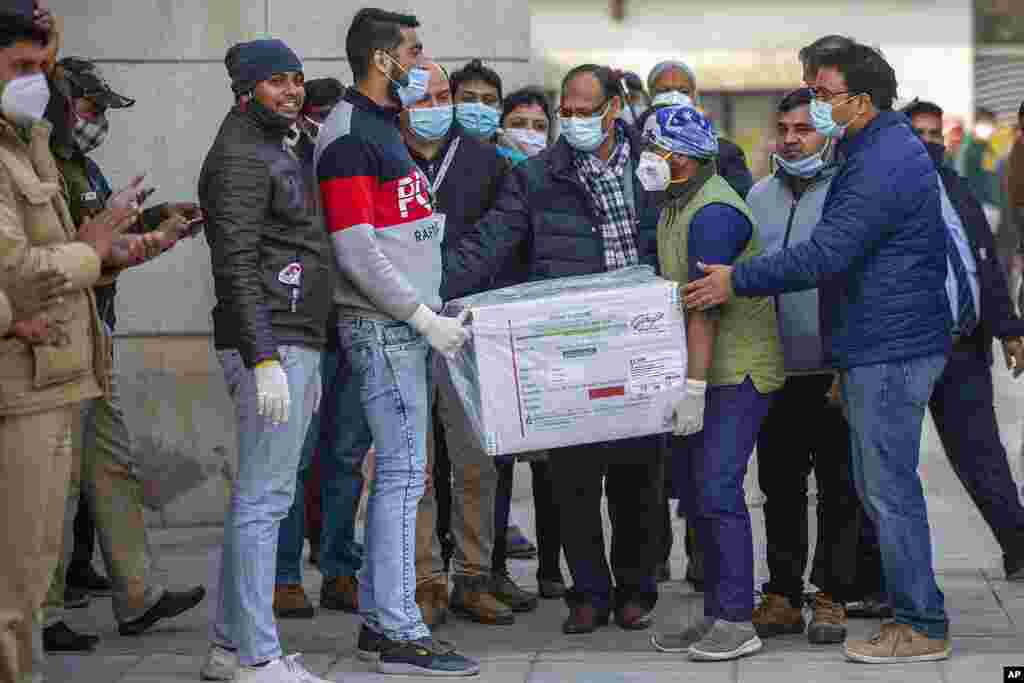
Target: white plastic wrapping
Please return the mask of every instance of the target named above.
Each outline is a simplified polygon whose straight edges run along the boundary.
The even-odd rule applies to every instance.
[[[488,454],[495,456],[670,432],[671,406],[682,390],[686,374],[685,328],[676,284],[657,277],[650,267],[641,266],[590,276],[546,280],[487,292],[448,303],[445,313],[454,316],[469,307],[472,337],[455,358],[447,361],[437,355],[436,372],[448,373],[475,435]]]

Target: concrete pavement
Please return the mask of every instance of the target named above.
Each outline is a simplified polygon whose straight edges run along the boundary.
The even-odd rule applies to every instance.
[[[566,610],[560,602],[544,601],[535,613],[519,616],[513,626],[489,627],[456,621],[439,629],[439,636],[457,643],[464,652],[483,661],[480,681],[491,683],[620,683],[809,681],[819,683],[839,681],[970,682],[1003,681],[1003,666],[1024,666],[1024,584],[1004,582],[999,547],[952,472],[929,423],[921,468],[927,491],[939,582],[945,593],[954,635],[954,658],[944,663],[875,667],[846,663],[836,646],[810,646],[803,635],[767,640],[761,654],[735,663],[693,664],[682,656],[654,653],[649,644],[650,632],[625,632],[613,626],[586,636],[564,636],[559,629]],[[206,647],[210,597],[203,606],[138,638],[118,637],[108,600],[95,600],[89,609],[72,611],[69,621],[76,628],[101,634],[103,641],[97,653],[87,656],[55,656],[48,659],[48,680],[96,683],[176,683],[196,680]],[[302,652],[309,669],[331,680],[348,683],[395,680],[375,674],[353,657],[358,618],[324,610],[314,620],[281,622],[281,633],[287,652]],[[175,588],[209,581],[222,533],[217,528],[152,532],[161,572]],[[1021,453],[1023,383],[1013,383],[1000,367],[996,370],[998,412],[1017,483],[1021,484]],[[664,585],[656,611],[656,629],[677,630],[702,615],[702,599],[679,580]],[[754,524],[759,586],[765,575],[763,519],[754,477],[755,460],[747,483]],[[514,513],[532,534],[532,509],[529,491],[529,467],[518,467]],[[524,585],[534,585],[535,562],[511,561],[511,569]],[[857,638],[877,632],[878,621],[851,620],[850,633]],[[307,591],[314,601],[319,594],[320,574],[310,567],[305,574]],[[676,543],[672,566],[674,576],[682,577],[686,561],[681,542]],[[681,539],[681,523],[677,520],[677,539]]]

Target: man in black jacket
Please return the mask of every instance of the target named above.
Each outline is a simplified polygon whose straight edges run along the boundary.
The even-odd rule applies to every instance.
[[[328,244],[307,203],[300,162],[285,149],[285,138],[298,119],[304,100],[302,63],[282,41],[265,39],[237,45],[229,49],[225,61],[238,102],[225,119],[200,173],[199,194],[206,217],[217,303],[213,311],[215,345],[238,416],[239,464],[226,522],[218,604],[209,656],[202,672],[205,679],[242,681],[246,683],[320,683],[292,657],[283,658],[273,613],[274,573],[279,525],[292,505],[303,438],[320,397],[319,366],[328,309]]]
[[[494,510],[498,474],[493,461],[477,443],[461,405],[448,378],[444,363],[436,363],[433,368],[436,389],[432,425],[435,433],[428,437],[428,471],[433,473],[432,485],[428,485],[417,510],[417,601],[428,627],[443,621],[450,606],[454,613],[482,624],[509,624],[514,622],[513,611],[528,611],[536,607],[537,597],[519,589],[508,576],[491,576],[491,558],[494,541]],[[508,165],[491,144],[465,132],[453,118],[452,94],[446,70],[433,62],[425,67],[431,72],[426,96],[400,113],[401,133],[411,156],[427,177],[434,200],[435,210],[447,216],[442,251],[457,248],[466,240],[478,240],[473,226],[491,208]],[[449,507],[454,548],[454,589],[449,603],[446,573],[436,526],[438,517],[446,513],[446,502]],[[442,298],[446,298],[446,286],[442,283]]]
[[[945,220],[959,219],[965,230],[977,267],[977,276],[980,293],[980,323],[972,335],[955,343],[947,365],[933,392],[930,407],[940,438],[954,470],[995,536],[1004,554],[1004,570],[1009,581],[1024,581],[1024,508],[1020,503],[1000,436],[993,404],[992,355],[992,338],[1001,340],[1007,368],[1018,378],[1024,371],[1024,322],[1015,314],[1003,271],[998,260],[994,238],[982,208],[964,179],[944,163],[945,148],[936,140],[923,139],[938,169],[949,203],[944,202]],[[916,132],[924,133],[928,116],[929,103],[919,103],[906,111]]]
[[[658,212],[653,194],[645,192],[636,175],[642,144],[631,126],[618,119],[623,104],[613,72],[605,66],[584,65],[571,70],[563,82],[560,115],[561,138],[549,149],[515,167],[507,176],[493,208],[477,226],[487,247],[481,251],[466,247],[446,254],[446,272],[459,275],[459,284],[447,290],[451,297],[486,286],[507,261],[523,254],[522,282],[598,273],[639,264],[657,265],[656,235]],[[661,465],[658,452],[659,436],[555,449],[549,452],[555,495],[574,504],[560,506],[561,533],[574,584],[567,597],[571,612],[562,629],[567,634],[588,633],[608,623],[614,609],[616,622],[624,629],[648,629],[658,590],[653,575],[658,553],[658,534],[637,532],[659,528]],[[607,496],[612,525],[611,569],[606,558],[601,512],[602,487]]]

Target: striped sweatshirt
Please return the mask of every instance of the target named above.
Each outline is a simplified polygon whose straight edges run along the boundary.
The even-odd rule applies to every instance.
[[[443,215],[434,213],[428,181],[411,157],[399,132],[397,110],[381,107],[352,88],[330,114],[319,137],[314,160],[325,225],[333,245],[339,272],[333,295],[340,312],[403,321],[409,319],[421,303],[438,312],[442,304],[439,294],[442,275],[441,247],[444,225]]]

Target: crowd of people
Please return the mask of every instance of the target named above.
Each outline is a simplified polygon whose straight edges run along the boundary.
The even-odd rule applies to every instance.
[[[941,106],[920,100],[896,111],[897,76],[880,51],[839,35],[822,38],[798,53],[806,82],[778,103],[772,173],[755,183],[744,156],[701,109],[696,72],[680,60],[660,62],[646,78],[589,63],[567,73],[555,104],[540,87],[504,92],[501,75],[477,59],[451,74],[428,56],[415,16],[361,9],[348,28],[345,47],[355,83],[305,78],[302,60],[285,42],[269,38],[234,44],[224,57],[234,100],[200,169],[198,199],[143,208],[149,192],[142,176],[115,193],[90,155],[108,138],[108,110],[132,107],[87,59],[60,56],[61,21],[34,0],[3,0],[0,29],[0,475],[6,484],[1,516],[7,550],[0,561],[0,683],[39,680],[40,651],[92,651],[99,638],[70,629],[64,611],[109,594],[121,635],[138,635],[199,605],[206,589],[171,590],[155,581],[143,513],[142,483],[117,389],[114,296],[117,276],[202,233],[209,244],[215,290],[214,343],[237,418],[239,456],[228,508],[203,680],[255,683],[319,683],[278,639],[277,619],[315,619],[316,609],[303,589],[304,545],[323,579],[318,608],[360,614],[356,654],[386,674],[475,676],[480,665],[434,634],[450,615],[487,625],[507,625],[545,599],[566,601],[563,633],[651,629],[660,583],[671,579],[672,516],[686,517],[687,578],[704,596],[704,618],[651,638],[653,650],[717,662],[755,654],[773,636],[804,633],[812,644],[840,644],[847,660],[874,664],[933,661],[950,657],[949,620],[932,569],[931,537],[918,465],[923,414],[930,409],[950,463],[1002,547],[1007,580],[1024,581],[1024,513],[1000,438],[993,405],[992,339],[1000,339],[1008,370],[1024,373],[1024,330],[1007,283],[1019,242],[1014,223],[1024,199],[1024,141],[1008,160],[997,247],[990,185],[979,185],[977,142],[991,136],[989,116],[952,153],[945,144]],[[477,439],[445,364],[470,338],[466,318],[441,315],[445,301],[530,281],[598,273],[644,264],[679,285],[686,314],[687,374],[662,434],[494,459]],[[769,581],[755,588],[752,528],[742,483],[756,446],[765,508]],[[536,545],[510,516],[515,461],[532,467]],[[516,584],[507,567],[514,557],[538,557],[536,593]],[[847,638],[847,620],[860,616],[888,619],[870,641]],[[808,476],[817,480],[817,541],[809,559]],[[605,497],[612,529],[606,540],[601,508]],[[97,537],[106,576],[92,564]],[[355,529],[365,497],[365,530]]]

